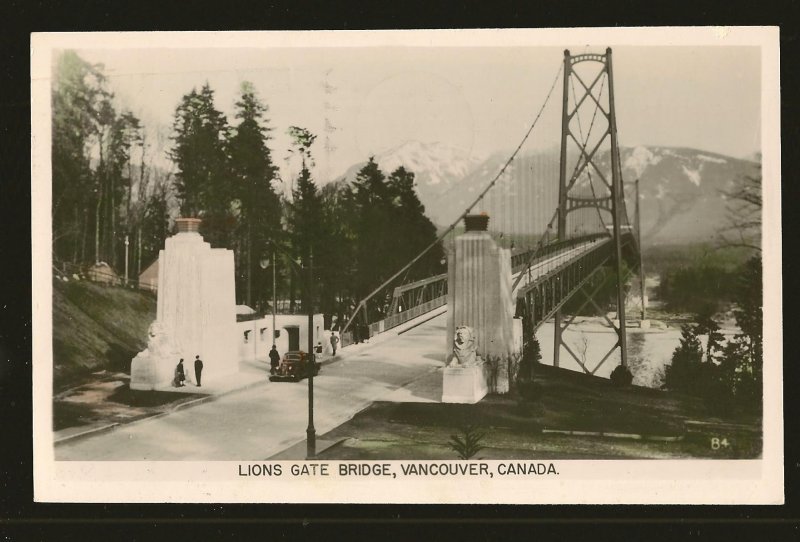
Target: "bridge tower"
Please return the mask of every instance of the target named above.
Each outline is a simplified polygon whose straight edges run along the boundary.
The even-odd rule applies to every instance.
[[[613,277],[616,283],[617,311],[616,321],[610,322],[618,334],[618,341],[598,364],[597,368],[619,347],[621,365],[627,368],[627,353],[623,256],[623,235],[629,233],[622,180],[617,134],[612,65],[612,52],[609,47],[604,54],[587,54],[571,55],[569,50],[565,50],[563,63],[563,94],[560,173],[559,178],[557,233],[559,241],[566,241],[570,235],[569,216],[595,211],[603,228],[610,230],[613,246]],[[560,308],[555,312],[554,337],[554,366],[558,366],[562,347],[582,365],[581,361],[563,340],[562,335],[573,320],[565,322]],[[598,306],[592,298],[600,290],[599,285],[592,293],[580,288],[588,303]],[[582,123],[581,114],[587,110],[593,112],[588,130]],[[596,121],[605,124],[605,129],[593,134]],[[610,216],[611,224],[606,224],[602,216]],[[607,94],[603,96],[603,85],[607,85]],[[610,155],[610,163],[601,161]],[[598,152],[607,149],[608,155]],[[574,168],[566,167],[574,163]]]

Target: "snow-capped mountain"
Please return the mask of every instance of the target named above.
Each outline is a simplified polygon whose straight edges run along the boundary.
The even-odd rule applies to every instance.
[[[758,176],[760,162],[735,158],[689,148],[641,147],[620,149],[620,156],[625,184],[627,206],[631,221],[634,217],[635,180],[640,179],[642,226],[643,241],[656,244],[693,242],[712,240],[727,223],[727,206],[725,193],[733,189],[737,180],[746,176]],[[438,197],[422,200],[431,219],[440,225],[450,224],[495,176],[507,159],[506,155],[498,154],[491,157],[460,182]],[[524,153],[517,157],[499,182],[516,183],[525,174],[534,187],[525,193],[544,198],[553,208],[557,200],[559,155],[557,151],[541,153]],[[597,157],[598,165],[610,179],[610,158],[607,152]],[[504,189],[500,185],[492,190]]]
[[[744,160],[709,152],[686,148],[650,147],[637,147],[620,150],[629,212],[632,218],[634,199],[634,180],[640,179],[642,233],[643,240],[655,244],[713,240],[728,223],[728,207],[727,196],[735,187],[737,182],[746,176],[755,177],[760,176],[760,161]]]
[[[631,221],[634,217],[634,180],[640,179],[642,226],[643,242],[653,244],[683,243],[714,240],[720,229],[728,225],[726,194],[733,189],[737,180],[747,176],[759,176],[760,160],[741,159],[689,148],[641,146],[619,149],[625,184],[627,208]],[[418,194],[430,219],[439,226],[446,226],[458,217],[498,173],[508,158],[507,154],[497,153],[482,161],[442,144],[433,145],[410,142],[377,156],[376,160],[386,175],[401,165],[415,173]],[[518,156],[493,190],[511,190],[512,201],[540,198],[554,209],[558,190],[559,154],[557,150],[522,153]],[[610,158],[607,152],[597,156],[598,166],[608,174],[610,170]],[[352,181],[363,163],[352,166],[339,180]],[[523,177],[529,187],[518,192],[514,185]]]
[[[422,201],[434,199],[449,189],[455,183],[459,182],[478,165],[483,162],[483,158],[472,155],[464,150],[441,143],[423,143],[416,141],[408,141],[394,148],[376,155],[375,161],[386,176],[401,166],[415,173],[415,186]],[[358,172],[367,162],[361,162],[350,167],[337,181],[353,182]]]

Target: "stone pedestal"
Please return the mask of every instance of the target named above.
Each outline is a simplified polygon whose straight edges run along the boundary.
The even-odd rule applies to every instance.
[[[443,371],[443,390],[442,403],[450,403],[473,404],[481,400],[488,392],[484,363],[481,361],[475,365],[468,367],[459,366],[457,367],[446,367]]]

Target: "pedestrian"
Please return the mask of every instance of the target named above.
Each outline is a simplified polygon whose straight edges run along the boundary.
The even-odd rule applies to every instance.
[[[183,364],[183,358],[181,358],[175,369],[173,381],[172,383],[173,387],[181,387],[185,386],[185,374]]]
[[[271,366],[270,373],[274,375],[277,371],[280,361],[280,354],[277,352],[276,345],[273,344],[271,349],[269,353],[270,365]]]
[[[332,355],[334,356],[336,355],[337,347],[339,341],[339,337],[334,334],[332,331],[330,339],[330,343],[332,348]]]
[[[196,380],[196,386],[201,388],[201,378],[203,367],[203,362],[197,354],[194,364]]]

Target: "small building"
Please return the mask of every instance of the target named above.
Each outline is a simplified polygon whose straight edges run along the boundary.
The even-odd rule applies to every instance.
[[[159,260],[157,257],[138,277],[138,285],[140,289],[149,290],[147,291],[157,292],[158,288]]]
[[[245,321],[237,321],[236,328],[238,333],[239,355],[241,360],[253,360],[268,361],[268,353],[273,343],[282,357],[288,351],[299,350],[306,351],[308,347],[308,316],[300,314],[275,316],[275,331],[272,330],[272,315],[267,315]],[[324,347],[330,336],[325,334],[323,314],[314,314],[313,319],[313,345],[321,341]]]

